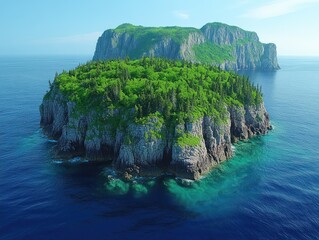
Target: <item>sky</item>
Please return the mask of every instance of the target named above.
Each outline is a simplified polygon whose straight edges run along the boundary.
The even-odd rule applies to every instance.
[[[64,0],[0,0],[0,55],[4,55],[73,54],[84,54],[93,55],[97,39],[107,29],[114,28],[123,23],[131,23],[135,25],[150,26],[187,26],[199,28],[209,22],[221,22],[231,25],[235,25],[247,30],[256,32],[263,43],[274,42],[277,46],[278,55],[283,56],[287,55],[294,56],[319,56],[319,0],[261,0],[257,1],[247,0],[157,0]]]

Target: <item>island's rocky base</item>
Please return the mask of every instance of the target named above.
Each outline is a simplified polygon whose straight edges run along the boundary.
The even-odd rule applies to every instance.
[[[170,173],[176,176],[189,179],[197,179],[202,175],[206,173],[215,165],[229,158],[233,155],[231,144],[239,140],[247,139],[255,135],[266,134],[271,127],[268,114],[263,104],[257,106],[231,107],[227,109],[228,114],[225,122],[217,124],[211,117],[207,116],[200,118],[193,122],[175,126],[174,131],[169,131],[163,122],[155,116],[150,118],[147,122],[142,124],[130,123],[124,128],[112,129],[111,125],[96,126],[94,113],[83,115],[77,114],[74,103],[67,101],[59,91],[53,91],[49,98],[45,99],[40,107],[41,119],[41,126],[48,137],[58,140],[57,147],[59,153],[71,156],[83,156],[94,161],[109,161],[124,177],[129,178],[133,175],[148,175],[155,176],[165,173]],[[191,143],[179,143],[176,139],[186,135],[195,140]]]

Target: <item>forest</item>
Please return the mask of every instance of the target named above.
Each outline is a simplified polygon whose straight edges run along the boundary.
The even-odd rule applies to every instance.
[[[217,122],[226,119],[227,106],[235,105],[239,106],[248,105],[256,105],[262,103],[262,95],[261,88],[252,84],[247,77],[241,76],[233,72],[227,72],[213,66],[181,61],[145,57],[137,60],[123,59],[125,60],[94,61],[81,65],[74,69],[57,74],[45,98],[49,97],[57,89],[70,101],[76,103],[76,108],[79,113],[84,114],[94,111],[106,121],[117,115],[125,116],[125,121],[131,121],[140,122],[144,119],[155,114],[163,119],[167,125],[175,123],[191,122],[205,115],[212,116]]]

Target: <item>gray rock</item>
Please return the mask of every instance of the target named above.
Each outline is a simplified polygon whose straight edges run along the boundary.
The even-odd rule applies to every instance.
[[[219,124],[215,123],[212,118],[205,116],[203,123],[203,135],[205,142],[206,148],[209,155],[210,159],[213,159],[217,164],[231,157],[232,155],[231,140],[230,125],[231,127],[230,115],[228,114],[227,122]]]
[[[175,141],[172,147],[172,160],[170,166],[170,171],[176,175],[183,178],[192,179],[198,179],[201,175],[205,173],[211,168],[212,164],[208,156],[203,135],[203,128],[202,124],[204,119],[200,119],[192,123],[188,123],[184,125],[186,126],[180,125],[176,126],[175,133],[177,138],[184,135],[184,134],[188,134],[199,139],[199,143],[195,145],[182,145]]]
[[[179,45],[174,42],[171,38],[164,38],[163,40],[155,44],[149,51],[144,53],[143,55],[145,56],[156,57],[164,57],[172,59],[178,59],[179,57],[179,49],[180,51]]]
[[[61,93],[54,89],[53,89],[50,95],[44,98],[42,103],[40,107],[40,111],[41,117],[40,124],[44,131],[44,133],[51,137],[55,138],[59,138],[62,133],[63,126],[67,123],[68,119],[68,114],[67,110],[66,101]]]
[[[231,121],[231,131],[232,141],[235,142],[239,140],[244,140],[256,135],[262,134],[266,134],[271,128],[269,117],[269,115],[266,110],[263,103],[257,106],[233,107],[229,108],[230,115]]]
[[[119,150],[118,157],[113,161],[114,166],[118,169],[124,169],[131,168],[135,166],[139,166],[140,171],[145,171],[145,174],[156,171],[160,162],[163,160],[165,148],[165,139],[163,139],[162,134],[165,130],[165,126],[163,124],[158,118],[154,117],[154,118],[149,119],[148,123],[143,125],[135,124],[131,124],[127,127],[124,138],[122,142]]]
[[[129,55],[127,54],[131,51],[136,48],[137,44],[137,43],[132,36],[126,33],[116,33],[115,31],[111,30],[106,30],[98,40],[98,44],[97,44],[93,60],[96,60],[105,59],[106,54],[108,59],[113,59],[124,58]]]

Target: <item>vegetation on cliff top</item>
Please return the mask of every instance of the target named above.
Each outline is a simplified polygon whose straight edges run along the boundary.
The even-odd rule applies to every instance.
[[[123,24],[119,26],[113,30],[118,33],[124,33],[133,34],[137,41],[138,40],[142,40],[146,41],[148,40],[152,41],[159,40],[165,37],[173,39],[176,43],[180,43],[189,36],[190,33],[195,32],[200,33],[200,30],[195,28],[189,27],[151,27],[137,26],[130,24]]]
[[[139,58],[144,55],[144,53],[152,47],[157,43],[163,39],[172,39],[176,43],[180,44],[188,37],[190,33],[195,32],[201,32],[198,29],[189,27],[149,27],[137,26],[130,24],[122,24],[113,30],[117,33],[126,33],[132,35],[136,41],[138,45],[136,48],[129,53],[129,56],[134,59]]]
[[[137,60],[118,60],[91,62],[80,66],[73,70],[63,72],[57,76],[45,98],[51,98],[57,89],[65,96],[67,101],[76,102],[76,112],[83,114],[94,112],[97,116],[97,124],[110,123],[119,124],[124,118],[126,122],[131,121],[138,123],[142,123],[151,117],[161,118],[167,126],[175,126],[170,123],[191,122],[205,115],[213,116],[215,120],[221,121],[225,118],[227,111],[226,106],[235,105],[255,105],[262,102],[261,89],[251,84],[248,79],[231,72],[223,71],[215,67],[207,65],[193,64],[188,62],[149,58],[144,58]],[[194,143],[196,139],[192,139]]]

